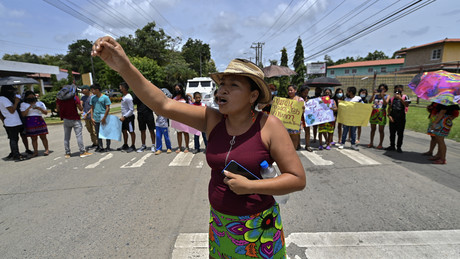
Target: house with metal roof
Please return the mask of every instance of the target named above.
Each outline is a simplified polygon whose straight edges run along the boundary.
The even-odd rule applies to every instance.
[[[401,69],[404,63],[404,58],[397,59],[393,59],[377,60],[365,61],[351,62],[333,66],[327,67],[327,76],[334,78],[340,76],[373,76],[375,73],[384,75],[387,74],[391,74]]]
[[[404,64],[400,72],[401,73],[418,73],[426,71],[440,70],[441,69],[451,72],[460,73],[460,39],[458,38],[450,39],[445,37],[445,39],[429,43],[408,48],[397,51],[396,55],[404,57]]]

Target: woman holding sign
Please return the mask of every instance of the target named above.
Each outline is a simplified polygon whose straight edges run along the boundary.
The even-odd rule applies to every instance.
[[[300,149],[300,133],[301,125],[300,123],[298,130],[287,129],[288,132],[293,144],[295,149],[298,150]],[[299,102],[304,102],[304,99],[301,97],[296,95],[297,91],[297,87],[294,85],[289,85],[288,88],[288,98]]]
[[[97,40],[93,48],[92,55],[101,57],[110,67],[119,73],[143,102],[158,114],[185,124],[206,133],[209,137],[206,157],[211,170],[211,177],[208,189],[208,196],[210,201],[209,252],[210,258],[233,258],[250,257],[281,258],[285,257],[285,243],[279,207],[271,195],[280,195],[301,190],[305,187],[305,172],[295,149],[289,145],[284,145],[290,139],[282,123],[276,117],[255,111],[257,103],[268,103],[271,98],[262,70],[250,61],[239,59],[232,60],[224,72],[212,74],[212,79],[220,85],[216,96],[219,110],[208,107],[190,105],[169,99],[154,85],[145,78],[131,63],[119,43],[107,36]],[[244,176],[223,170],[232,159],[260,178],[261,161],[276,162],[282,174],[274,179],[250,180]]]
[[[328,122],[321,124],[318,126],[319,138],[319,150],[323,149],[322,138],[324,135],[324,137],[326,144],[325,150],[330,150],[331,148],[331,143],[333,138],[333,134],[335,127],[335,119],[334,121]],[[332,99],[332,90],[328,88],[325,88],[323,92],[322,100],[333,112],[337,112],[337,107],[335,103],[334,99]]]

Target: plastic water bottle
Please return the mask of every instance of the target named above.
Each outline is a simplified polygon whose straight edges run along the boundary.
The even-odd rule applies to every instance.
[[[261,175],[263,179],[268,179],[277,177],[279,174],[273,166],[268,164],[268,162],[264,160],[260,165],[262,169],[261,170]],[[289,195],[287,194],[283,195],[273,195],[274,199],[280,204],[285,204],[289,198]]]

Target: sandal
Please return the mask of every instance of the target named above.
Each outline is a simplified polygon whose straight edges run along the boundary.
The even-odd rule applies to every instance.
[[[49,150],[44,152],[44,156],[48,156],[49,154]]]
[[[34,153],[31,155],[31,158],[36,157],[38,156],[38,152]]]
[[[439,160],[441,158],[439,157],[433,156],[429,158],[428,159],[428,160],[433,161]]]
[[[188,147],[187,149],[186,147],[184,150],[184,153],[188,153],[189,151]]]
[[[306,145],[305,150],[309,151],[307,152],[312,152],[313,151],[311,147],[307,146]]]
[[[446,164],[446,160],[444,159],[439,159],[432,162],[434,164]]]
[[[381,149],[379,150],[383,149],[383,146],[380,145],[375,148],[377,149]]]
[[[174,152],[179,153],[181,152],[181,148],[179,148]]]
[[[367,147],[369,148],[373,148],[375,147],[371,144],[368,144]]]

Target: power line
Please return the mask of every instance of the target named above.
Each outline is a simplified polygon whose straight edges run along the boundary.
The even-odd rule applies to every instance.
[[[365,28],[327,47],[305,58],[305,60],[314,58],[330,50],[334,50],[357,39],[362,37],[393,22],[411,13],[436,1],[437,0],[431,0],[425,3],[420,4],[420,6],[414,6],[418,4],[423,0],[419,0],[395,12]],[[365,32],[368,31],[365,35],[360,35]],[[413,9],[407,11],[406,10],[413,7]],[[404,11],[406,11],[400,15],[397,15]],[[379,26],[375,28],[375,26]],[[373,30],[369,30],[373,28]]]
[[[167,22],[167,25],[168,23],[175,32],[176,30],[176,32],[179,37],[183,37],[181,33],[164,17],[161,13],[151,2],[152,1],[148,1],[149,5],[153,7],[151,8],[155,8],[154,9],[160,16],[161,17]]]
[[[280,19],[288,9],[290,7],[294,0],[291,0],[290,2],[283,11],[278,17],[268,30],[256,41],[260,41],[274,26]]]

